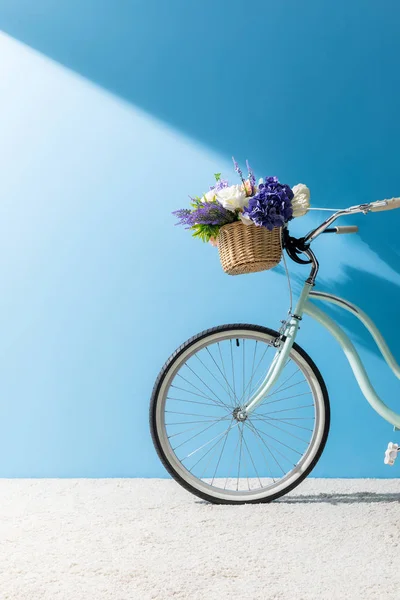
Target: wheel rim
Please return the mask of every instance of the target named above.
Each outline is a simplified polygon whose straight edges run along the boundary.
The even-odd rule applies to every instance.
[[[213,498],[233,502],[255,501],[278,495],[295,483],[309,467],[316,455],[322,441],[325,423],[325,408],[323,394],[315,373],[303,356],[293,349],[280,378],[263,402],[246,420],[241,421],[240,409],[263,379],[274,354],[272,335],[254,330],[234,329],[215,333],[198,340],[179,355],[165,375],[158,394],[156,406],[156,425],[159,442],[165,457],[177,475],[194,489]]]

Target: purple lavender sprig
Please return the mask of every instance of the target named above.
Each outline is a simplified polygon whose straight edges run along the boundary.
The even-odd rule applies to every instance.
[[[192,211],[188,209],[180,209],[171,213],[178,217],[179,221],[175,225],[184,225],[188,230],[196,225],[205,225],[222,226],[237,220],[237,215],[233,212],[224,208],[222,205],[215,201],[213,202],[198,202],[196,208]]]
[[[253,189],[256,187],[256,179],[254,173],[254,172],[250,166],[248,160],[246,160],[246,165],[248,172],[248,178],[250,182]]]
[[[191,219],[192,210],[184,208],[185,209],[179,209],[171,213],[178,218],[178,223],[174,224],[177,225],[187,225],[188,223],[187,221]]]
[[[244,185],[245,185],[245,181],[243,175],[243,174],[239,166],[234,157],[232,157],[233,162],[235,171],[237,172],[243,184]]]
[[[222,179],[218,179],[217,183],[215,185],[211,186],[210,185],[210,190],[214,190],[215,192],[216,193],[222,189],[229,187],[230,184],[229,184],[228,180]]]

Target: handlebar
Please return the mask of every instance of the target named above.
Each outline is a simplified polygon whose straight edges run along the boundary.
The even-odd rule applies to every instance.
[[[400,198],[394,198],[389,200],[376,201],[371,203],[358,205],[343,209],[337,211],[317,227],[302,238],[295,238],[290,236],[286,227],[283,231],[283,237],[285,249],[291,259],[300,264],[312,264],[310,275],[306,281],[309,285],[314,285],[319,267],[318,261],[309,244],[322,233],[330,233],[343,234],[354,233],[358,231],[358,226],[328,227],[337,219],[342,216],[346,216],[350,214],[375,212],[400,208]],[[301,258],[302,253],[306,255],[308,260]]]
[[[327,229],[323,232],[326,233],[331,232],[337,234],[348,234],[357,233],[359,230],[358,226],[337,226],[330,229]]]
[[[337,219],[342,216],[348,216],[346,215],[361,213],[366,214],[370,212],[374,212],[390,210],[400,208],[400,198],[391,198],[393,199],[372,202],[370,203],[357,205],[344,209],[338,211],[332,215],[316,228],[307,234],[304,238],[304,243],[309,244],[321,234]],[[353,233],[354,231],[350,231],[348,227],[336,227],[336,233]],[[347,228],[347,232],[343,230]],[[341,229],[343,231],[337,231]]]
[[[392,199],[374,202],[371,203],[369,211],[372,212],[384,211],[389,210],[395,209],[400,207],[400,198],[392,198]]]

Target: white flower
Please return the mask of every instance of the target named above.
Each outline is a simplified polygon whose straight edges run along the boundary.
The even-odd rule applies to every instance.
[[[242,223],[246,225],[251,225],[253,222],[248,215],[243,213],[239,213],[239,217]]]
[[[232,186],[219,190],[216,195],[217,200],[224,208],[229,210],[233,212],[237,209],[240,209],[246,206],[248,202],[248,198],[246,194],[241,185],[232,185]]]
[[[306,214],[310,205],[310,191],[308,187],[304,184],[299,184],[295,185],[292,189],[294,196],[292,200],[293,217],[300,217]]]
[[[212,202],[213,201],[216,194],[215,190],[213,189],[214,190],[209,190],[208,192],[204,194],[203,198],[208,202]]]

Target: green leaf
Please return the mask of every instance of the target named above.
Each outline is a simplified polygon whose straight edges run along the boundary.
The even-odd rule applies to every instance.
[[[221,173],[215,173],[214,176],[217,183],[221,178]]]
[[[196,224],[191,228],[193,237],[199,238],[204,242],[208,242],[211,237],[217,237],[220,227],[221,226],[215,225]]]

